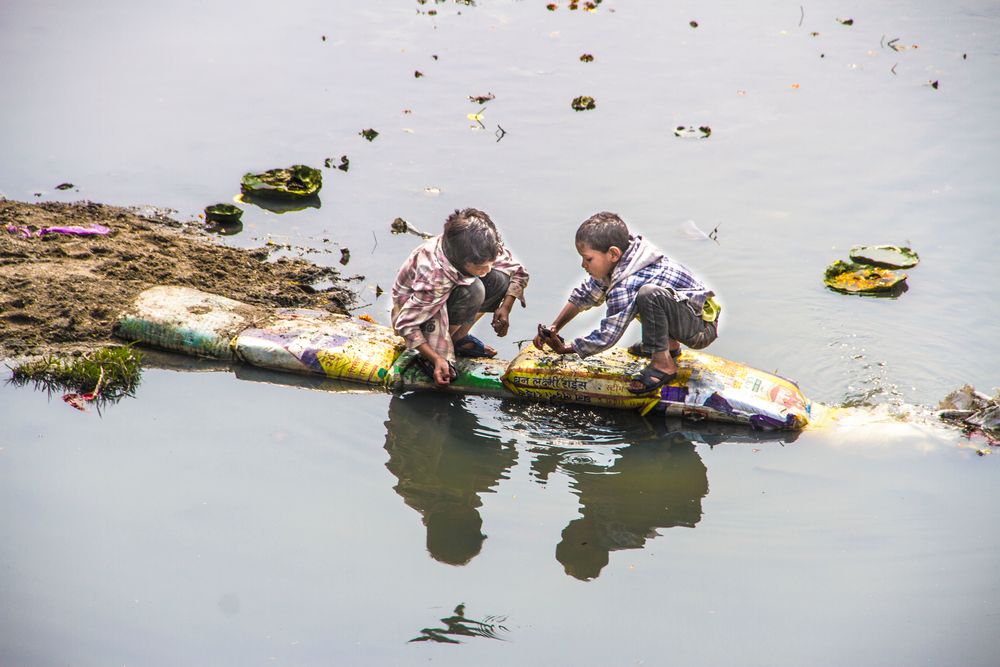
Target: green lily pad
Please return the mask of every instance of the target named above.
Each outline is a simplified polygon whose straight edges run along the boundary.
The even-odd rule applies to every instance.
[[[824,283],[833,290],[845,293],[856,294],[895,294],[904,291],[907,274],[888,269],[838,260],[827,268],[824,277]]]
[[[851,248],[850,255],[851,260],[858,263],[890,268],[910,268],[919,264],[919,257],[917,253],[909,248],[889,245],[876,245],[874,246],[855,246]]]
[[[239,222],[243,213],[242,209],[234,205],[225,203],[221,203],[205,207],[205,219],[209,222],[215,222],[223,224],[233,224]]]
[[[317,194],[322,186],[322,175],[319,170],[303,165],[294,165],[286,169],[274,169],[258,174],[248,173],[244,175],[241,185],[241,189],[243,193],[259,197],[269,197],[279,199],[298,199],[311,197]]]

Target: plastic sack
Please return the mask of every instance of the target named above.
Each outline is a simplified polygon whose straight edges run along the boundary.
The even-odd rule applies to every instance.
[[[297,309],[278,309],[265,325],[244,330],[235,341],[235,357],[249,364],[270,369],[322,375],[329,378],[380,385],[384,383],[394,362],[405,347],[403,339],[395,335],[389,328],[360,319],[313,310]]]
[[[599,354],[583,359],[574,354],[560,355],[547,350],[543,351],[527,345],[510,364],[502,382],[517,396],[549,402],[563,402],[615,408],[636,409],[647,412],[659,403],[660,397],[654,394],[636,396],[627,390],[630,377],[640,371],[649,361],[631,355],[623,348],[613,348]]]
[[[185,287],[157,286],[143,291],[138,295],[130,308],[120,315],[115,330],[116,335],[122,338],[193,355],[230,359],[232,355],[231,345],[237,334],[256,320],[263,318],[263,310],[235,300]]]
[[[454,364],[459,376],[443,388],[437,387],[433,380],[413,361],[417,353],[411,350],[400,355],[386,380],[387,387],[394,391],[427,390],[432,389],[471,394],[510,397],[511,393],[504,385],[502,378],[508,366],[508,361],[492,358],[459,358]]]

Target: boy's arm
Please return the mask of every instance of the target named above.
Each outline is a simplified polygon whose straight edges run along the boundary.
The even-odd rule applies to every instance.
[[[572,302],[567,302],[554,320],[550,328],[552,334],[557,334],[560,329],[568,323],[578,314],[584,310]],[[574,349],[560,340],[558,336],[544,336],[540,331],[532,341],[536,348],[542,349],[546,343],[556,352],[562,354],[574,353]]]

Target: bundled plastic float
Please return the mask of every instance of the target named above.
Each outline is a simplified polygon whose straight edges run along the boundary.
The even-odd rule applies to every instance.
[[[143,292],[119,319],[116,332],[120,337],[183,353],[239,361],[262,368],[315,375],[398,391],[438,388],[413,361],[414,352],[405,352],[405,342],[388,328],[360,318],[302,309],[264,309],[188,288],[158,286]],[[811,406],[795,383],[775,375],[708,354],[685,349],[678,361],[679,371],[676,381],[641,397],[627,392],[628,379],[648,363],[618,347],[585,359],[538,350],[528,346],[511,362],[498,359],[460,359],[456,365],[459,377],[447,387],[447,391],[638,410],[645,414],[653,409],[684,418],[745,424],[757,429],[802,429],[810,422]]]

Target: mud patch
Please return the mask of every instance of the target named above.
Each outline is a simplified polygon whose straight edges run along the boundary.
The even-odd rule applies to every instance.
[[[198,223],[181,223],[170,218],[92,202],[31,204],[0,199],[0,358],[63,350],[89,349],[112,342],[113,327],[118,315],[141,291],[155,285],[187,286],[259,306],[323,308],[341,314],[354,300],[354,294],[340,281],[338,270],[297,259],[268,260],[269,251],[264,248],[248,250],[219,246]],[[112,229],[107,236],[74,237],[55,234],[27,238],[7,231],[8,226],[36,228],[97,223]],[[319,290],[311,286],[322,281],[333,286]]]

